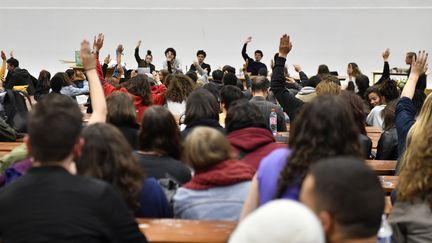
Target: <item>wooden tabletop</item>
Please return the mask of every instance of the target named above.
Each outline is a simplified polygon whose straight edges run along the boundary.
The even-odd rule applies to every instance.
[[[385,192],[387,193],[391,193],[396,187],[398,182],[398,176],[379,176],[379,178],[381,182]]]
[[[0,142],[0,151],[4,151],[9,152],[15,148],[16,147],[24,143],[20,142]]]
[[[379,175],[394,175],[396,169],[397,161],[393,160],[366,160],[366,163]]]
[[[380,127],[366,126],[366,131],[368,134],[371,133],[382,133],[382,128]]]
[[[191,220],[169,219],[137,219],[140,229],[145,235],[149,242],[166,243],[176,242],[179,243],[223,243],[227,241],[231,233],[237,225],[237,222],[225,221],[205,221]]]

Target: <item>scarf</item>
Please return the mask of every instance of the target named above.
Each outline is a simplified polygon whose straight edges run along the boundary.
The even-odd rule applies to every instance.
[[[255,171],[251,166],[243,162],[236,160],[227,160],[223,162],[204,170],[200,170],[196,172],[191,181],[183,185],[184,188],[195,190],[204,190],[216,187],[229,186],[240,182],[249,181],[253,178]]]

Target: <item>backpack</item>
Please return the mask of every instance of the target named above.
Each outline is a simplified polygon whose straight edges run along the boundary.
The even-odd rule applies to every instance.
[[[30,97],[26,93],[10,90],[6,90],[6,94],[3,101],[4,113],[4,119],[13,129],[19,133],[25,133],[27,130],[27,121],[28,111],[25,99],[23,98],[25,97],[29,100],[31,105]]]

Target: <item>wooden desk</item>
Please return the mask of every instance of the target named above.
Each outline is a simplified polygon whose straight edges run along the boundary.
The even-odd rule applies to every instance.
[[[13,150],[14,148],[22,144],[22,142],[0,142],[0,151],[4,151],[9,152]]]
[[[275,137],[276,143],[283,144],[288,144],[289,132],[278,132]]]
[[[382,128],[380,127],[366,126],[366,131],[368,134],[371,133],[377,133],[381,134],[382,132]]]
[[[396,187],[398,182],[398,176],[379,176],[379,178],[381,182],[385,192],[387,193],[391,193]]]
[[[149,242],[160,243],[169,243],[173,242],[182,243],[225,243],[236,226],[238,222],[224,221],[205,221],[191,220],[169,219],[137,219],[141,232],[143,232],[147,238]]]
[[[378,142],[381,135],[381,133],[367,133],[367,136],[371,139],[372,143],[372,149],[377,149]]]
[[[394,175],[396,167],[397,161],[393,160],[366,160],[367,165],[371,167],[378,175]]]
[[[376,77],[377,75],[381,75],[383,74],[382,71],[375,71],[373,72],[372,73],[372,81],[374,85],[376,81]],[[408,75],[408,73],[404,72],[399,73],[395,72],[390,72],[390,76],[394,76],[407,77]]]

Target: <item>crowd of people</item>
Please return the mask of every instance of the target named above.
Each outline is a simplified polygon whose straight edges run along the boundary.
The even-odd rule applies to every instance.
[[[376,242],[383,218],[385,193],[375,172],[365,164],[365,159],[398,160],[396,173],[400,179],[393,197],[393,208],[388,218],[393,230],[393,242],[432,242],[432,206],[430,157],[432,97],[425,94],[428,53],[407,53],[406,63],[410,65],[405,86],[401,87],[390,76],[389,49],[382,54],[384,65],[382,78],[370,87],[368,78],[354,62],[348,64],[346,80],[341,81],[324,64],[319,66],[317,74],[309,77],[297,63],[294,67],[300,79],[293,79],[287,72],[286,61],[293,47],[290,36],[283,34],[269,69],[261,61],[264,52],[256,50],[252,59],[247,53],[247,45],[253,38],[247,37],[241,53],[244,60],[244,83],[237,77],[235,68],[227,65],[221,70],[214,70],[205,62],[206,52],[198,49],[197,58],[186,74],[182,73],[175,49],[166,48],[163,69],[159,70],[153,65],[151,51],[147,51],[145,58],[141,60],[138,41],[135,49],[136,69],[126,70],[122,62],[123,45],[118,45],[113,69],[110,54],[101,62],[99,57],[104,45],[104,34],[94,37],[92,49],[88,41],[82,41],[80,53],[82,67],[53,74],[43,69],[37,79],[21,68],[12,52],[9,59],[1,51],[2,65],[0,75],[5,91],[21,87],[20,91],[32,95],[37,102],[29,113],[24,145],[11,152],[13,161],[3,162],[0,180],[0,242],[147,242],[134,218],[169,218],[240,221],[229,242]],[[366,131],[367,126],[379,127],[383,130],[375,153]],[[287,144],[277,143],[271,127],[286,132],[288,123],[290,128]],[[85,121],[76,97],[88,93],[86,105],[89,119]]]

